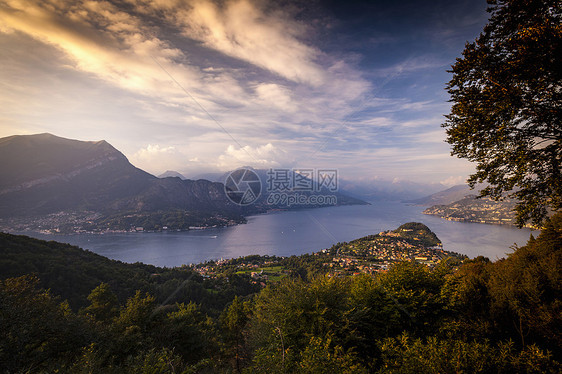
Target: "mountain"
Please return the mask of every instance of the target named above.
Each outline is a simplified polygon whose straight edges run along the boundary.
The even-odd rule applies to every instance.
[[[325,206],[342,205],[366,205],[368,203],[346,191],[341,189],[339,185],[336,191],[331,191],[325,187],[319,187],[317,175],[302,178],[301,181],[308,188],[300,189],[293,189],[293,181],[297,175],[291,168],[255,169],[249,166],[245,166],[238,169],[248,169],[253,171],[261,181],[261,194],[254,204],[257,208],[266,210],[273,209],[293,209],[312,208]],[[283,199],[283,195],[290,196],[289,195],[306,197],[309,201],[311,196],[331,196],[335,197],[336,203],[321,204],[306,202],[308,203],[292,203]],[[208,177],[212,177],[216,182],[226,183],[227,179],[234,171],[230,171],[222,174],[207,174]],[[288,182],[288,190],[279,189],[275,187],[276,183]],[[276,171],[280,173],[283,177],[276,176]]]
[[[208,172],[210,173],[195,174],[197,175],[190,176],[190,179],[196,180],[203,179],[215,182],[219,182],[223,183],[226,177],[225,173],[219,172]]]
[[[189,179],[180,173],[176,171],[167,170],[167,171],[157,176],[160,178],[177,177],[183,180]],[[205,179],[210,180],[207,178],[195,178],[198,179]]]
[[[131,199],[150,186],[155,177],[131,165],[126,158],[106,141],[86,142],[61,138],[50,134],[24,136],[13,136],[0,139],[0,173],[2,177],[0,184],[0,217],[45,214],[68,209],[109,209],[116,204],[122,205],[127,199]]]
[[[477,194],[481,188],[477,188],[473,190],[467,185],[463,184],[464,185],[456,185],[452,187],[447,189],[418,199],[406,201],[406,202],[424,206],[441,205],[447,205],[464,198],[469,195]]]
[[[409,200],[415,198],[419,198],[436,192],[442,190],[444,186],[439,183],[434,183],[428,184],[412,182],[412,181],[372,179],[364,180],[346,180],[344,179],[340,181],[341,190],[346,193],[361,199],[365,199],[369,201],[378,200],[387,200],[396,201]]]
[[[48,134],[12,136],[0,139],[0,229],[11,231],[39,230],[53,232],[91,232],[113,230],[126,231],[167,230],[180,230],[192,227],[224,226],[246,221],[244,215],[261,213],[271,209],[289,209],[310,208],[334,205],[367,204],[362,201],[338,192],[330,193],[338,200],[325,204],[309,197],[313,195],[328,195],[326,190],[299,193],[306,201],[285,203],[281,198],[271,202],[266,189],[267,179],[266,170],[257,170],[262,186],[261,197],[251,204],[243,207],[233,203],[225,193],[225,187],[223,183],[206,180],[183,180],[181,174],[170,171],[164,174],[172,177],[159,178],[133,166],[122,153],[105,141],[83,141],[67,139]]]
[[[171,268],[163,268],[137,262],[133,264],[123,263],[68,244],[34,239],[26,236],[0,233],[0,283],[8,278],[32,274],[38,277],[41,287],[48,289],[56,295],[67,301],[75,311],[89,304],[87,297],[90,292],[102,282],[109,284],[121,303],[125,303],[128,298],[133,296],[136,290],[143,290],[156,297],[159,303],[171,303],[192,301],[199,304],[208,311],[218,313],[232,300],[234,292],[243,295],[257,291],[256,287],[247,280],[237,275],[234,276],[235,282],[228,283],[228,279],[214,280],[205,279],[186,266]],[[170,284],[183,285],[171,295]]]
[[[202,225],[208,220],[221,215],[225,223],[243,220],[240,207],[233,204],[225,197],[223,184],[202,180],[182,180],[178,178],[157,178],[133,166],[122,153],[105,141],[90,142],[67,139],[48,134],[13,136],[0,139],[0,219],[13,221],[19,218],[29,223],[29,217],[44,217],[50,215],[73,214],[69,219],[76,221],[104,220],[104,224],[115,229],[128,229],[116,221],[120,215],[137,217],[136,221],[146,221],[146,217],[158,212],[171,211],[185,215],[181,221],[186,225]],[[53,226],[48,218],[42,225]],[[124,225],[135,225],[134,218]]]

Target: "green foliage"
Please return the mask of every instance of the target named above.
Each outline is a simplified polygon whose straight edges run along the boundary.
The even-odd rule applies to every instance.
[[[451,154],[476,162],[476,173],[470,176],[469,182],[472,187],[478,182],[486,182],[490,184],[480,194],[498,199],[508,193],[519,201],[516,208],[518,225],[522,225],[529,220],[538,225],[542,223],[549,207],[556,211],[562,209],[562,110],[559,105],[562,100],[562,75],[560,67],[560,55],[562,48],[562,7],[559,0],[489,0],[491,17],[483,32],[475,41],[466,45],[462,55],[452,67],[453,77],[447,86],[453,105],[444,126],[447,130],[447,141],[453,146]]]
[[[0,372],[140,373],[208,373],[221,372],[272,373],[459,372],[507,373],[516,372],[559,372],[562,368],[556,359],[561,353],[561,322],[562,213],[551,218],[541,233],[507,258],[494,263],[483,257],[463,261],[444,261],[432,269],[415,262],[399,262],[383,274],[334,277],[314,274],[324,259],[315,255],[276,259],[275,266],[291,271],[293,275],[269,284],[259,292],[248,294],[244,277],[236,274],[236,263],[261,262],[259,258],[236,259],[217,279],[191,280],[182,269],[160,269],[157,277],[147,276],[144,284],[172,295],[176,291],[185,302],[161,303],[157,296],[140,289],[121,302],[118,296],[124,292],[118,283],[97,283],[84,297],[89,304],[76,313],[41,287],[40,280],[32,276],[5,279],[0,286]],[[49,263],[49,251],[77,256],[73,247],[14,237],[25,254],[25,243],[48,250],[43,258]],[[201,295],[194,289],[182,294],[181,287],[199,284],[204,293],[209,287],[218,299],[213,305],[223,305],[218,314],[193,300]],[[144,265],[128,265],[109,262],[108,267],[139,274]],[[68,265],[83,266],[84,258]],[[305,277],[292,269],[303,269]]]
[[[62,303],[48,292],[38,287],[38,278],[31,276],[23,276],[5,280],[0,283],[0,371],[13,372],[19,371],[26,372],[50,371],[67,364],[79,353],[82,345],[88,342],[90,329],[85,320],[73,314],[70,310],[67,303]]]
[[[183,362],[179,356],[174,354],[172,350],[164,348],[165,349],[158,350],[152,349],[146,353],[141,353],[132,360],[133,362],[128,371],[129,373],[150,374],[166,374],[170,373],[187,374],[194,372]]]
[[[380,283],[388,297],[393,301],[401,316],[400,321],[401,326],[406,327],[411,331],[422,332],[428,332],[432,330],[439,317],[442,310],[442,303],[440,295],[440,290],[443,283],[443,278],[438,276],[434,273],[429,271],[427,267],[415,262],[402,262],[395,265],[386,273],[380,276]]]
[[[441,242],[438,238],[435,233],[430,230],[427,226],[421,223],[415,222],[410,222],[400,226],[396,230],[392,231],[399,234],[402,237],[409,240],[415,244],[424,246],[425,247],[431,247],[441,245]]]
[[[556,373],[561,368],[559,364],[553,362],[551,354],[543,351],[535,346],[530,346],[521,351],[516,351],[512,342],[501,342],[496,345],[492,345],[486,341],[482,342],[444,339],[438,339],[432,336],[425,339],[412,339],[407,333],[398,337],[386,339],[381,346],[383,364],[378,373],[514,373]]]
[[[118,314],[118,300],[115,294],[111,290],[108,284],[102,282],[99,286],[92,290],[87,299],[91,302],[89,306],[82,310],[83,313],[90,316],[95,320],[105,323],[109,322]]]
[[[311,374],[336,373],[347,374],[355,373],[359,374],[368,372],[366,368],[357,363],[356,355],[349,351],[345,352],[341,346],[331,347],[331,339],[324,339],[312,337],[306,349],[301,354],[301,359],[295,372]]]
[[[157,302],[170,304],[194,301],[201,304],[204,310],[217,316],[236,295],[244,296],[256,292],[259,288],[251,283],[248,277],[238,276],[213,280],[205,280],[189,268],[185,267],[169,269],[139,263],[127,264],[104,257],[71,245],[34,239],[27,237],[0,233],[0,279],[32,274],[37,275],[41,286],[66,299],[74,310],[87,307],[92,303],[87,298],[91,291],[102,283],[107,284],[116,295],[119,302],[123,303],[138,290],[149,293],[155,297]]]
[[[214,355],[219,350],[219,338],[216,323],[214,320],[201,311],[199,306],[191,302],[186,304],[177,304],[174,311],[169,312],[165,321],[160,328],[160,341],[161,345],[171,348],[186,362],[193,364],[197,364]]]
[[[506,329],[515,330],[523,346],[527,340],[548,342],[552,345],[562,347],[562,214],[558,214],[548,221],[538,238],[530,240],[527,245],[518,249],[507,259],[494,264],[494,272],[490,275],[489,288],[492,299],[491,306],[492,312],[497,315],[498,320],[502,317],[507,323]]]

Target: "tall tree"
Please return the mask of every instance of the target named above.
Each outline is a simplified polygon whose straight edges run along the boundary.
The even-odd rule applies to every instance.
[[[480,195],[500,199],[507,195],[516,198],[519,202],[516,208],[517,222],[520,226],[529,221],[540,225],[550,209],[557,211],[562,209],[562,68],[562,3],[558,0],[488,0],[491,16],[488,23],[475,42],[466,44],[462,58],[458,58],[452,68],[453,77],[447,87],[453,105],[444,126],[447,130],[447,141],[453,146],[451,154],[477,163],[476,172],[469,177],[470,186],[486,181],[489,185]]]

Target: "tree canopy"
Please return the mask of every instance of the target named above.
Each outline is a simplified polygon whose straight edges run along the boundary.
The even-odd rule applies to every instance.
[[[488,0],[491,16],[483,31],[475,41],[466,45],[461,58],[457,59],[451,70],[453,76],[447,87],[453,104],[444,126],[447,131],[447,140],[452,146],[452,154],[476,162],[476,172],[470,176],[468,182],[472,187],[477,183],[487,182],[489,186],[482,190],[481,195],[499,199],[508,195],[520,201],[516,207],[517,223],[521,226],[530,221],[537,225],[542,224],[550,209],[556,211],[562,210],[562,70],[560,66],[562,59],[562,6],[559,0]]]

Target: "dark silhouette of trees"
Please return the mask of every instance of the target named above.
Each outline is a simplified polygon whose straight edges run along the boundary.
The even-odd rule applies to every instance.
[[[452,146],[452,154],[476,162],[476,172],[468,178],[471,186],[485,181],[490,185],[482,190],[481,195],[499,199],[508,194],[519,201],[516,210],[517,223],[521,226],[530,221],[540,226],[550,209],[557,211],[562,209],[562,71],[559,66],[562,59],[562,6],[559,0],[489,0],[491,17],[480,36],[474,42],[466,44],[463,54],[452,67],[453,76],[447,87],[453,104],[444,126],[447,131],[447,140]]]

